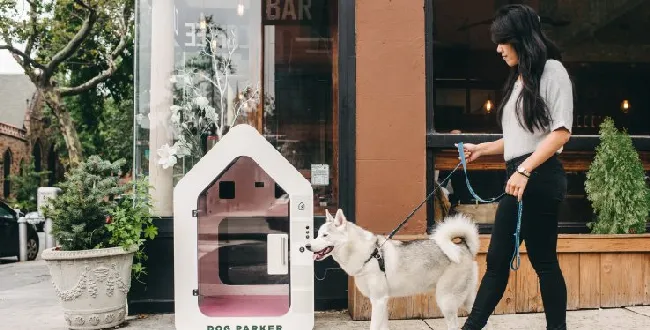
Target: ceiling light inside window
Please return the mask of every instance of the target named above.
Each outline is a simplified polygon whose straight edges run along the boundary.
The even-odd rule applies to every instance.
[[[630,105],[628,100],[626,99],[622,101],[621,106],[621,110],[623,113],[627,113],[629,111]]]

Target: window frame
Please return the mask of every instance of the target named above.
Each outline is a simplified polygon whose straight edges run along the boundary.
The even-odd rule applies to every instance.
[[[483,134],[469,133],[456,134],[436,132],[435,127],[435,99],[436,87],[434,66],[435,60],[434,36],[435,32],[435,11],[434,0],[424,0],[425,31],[425,77],[426,137],[426,191],[431,192],[436,188],[435,175],[436,153],[445,150],[455,150],[454,143],[460,142],[473,143],[479,143],[493,141],[501,138],[503,134],[495,134],[487,133]],[[572,135],[569,142],[565,145],[564,150],[571,151],[593,151],[600,142],[599,135]],[[566,234],[590,233],[585,222],[560,222],[559,227],[559,233]],[[632,142],[637,151],[650,151],[650,135],[631,135]],[[433,199],[429,199],[426,206],[427,228],[435,228],[434,211],[435,204]],[[479,232],[483,234],[490,234],[493,224],[478,224]],[[650,233],[650,222],[645,230]]]

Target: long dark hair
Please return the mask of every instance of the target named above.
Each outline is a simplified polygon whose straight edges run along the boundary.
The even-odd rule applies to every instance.
[[[518,4],[504,6],[497,10],[490,29],[493,42],[497,44],[510,44],[516,52],[518,57],[518,64],[512,68],[504,87],[504,97],[498,108],[497,114],[499,126],[501,123],[504,105],[510,97],[515,83],[520,74],[523,82],[523,91],[518,96],[516,104],[516,115],[520,124],[531,132],[536,128],[545,129],[550,125],[550,115],[546,104],[540,94],[540,79],[548,59],[561,60],[560,50],[544,33],[541,29],[541,20],[537,13],[529,6]]]

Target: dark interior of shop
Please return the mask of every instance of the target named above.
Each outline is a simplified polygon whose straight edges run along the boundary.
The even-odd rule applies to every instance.
[[[495,141],[500,133],[496,120],[496,109],[502,97],[501,92],[509,69],[496,51],[497,46],[491,40],[489,30],[492,16],[497,8],[508,3],[527,3],[539,13],[543,28],[549,37],[555,41],[562,51],[562,62],[567,69],[574,85],[574,117],[572,135],[598,135],[600,122],[606,117],[611,117],[618,127],[633,135],[650,135],[650,93],[645,82],[650,74],[650,8],[650,1],[612,1],[598,0],[564,1],[553,0],[507,1],[435,0],[434,5],[434,44],[433,49],[435,80],[434,130],[439,133],[460,133],[495,134]],[[568,194],[562,214],[562,223],[592,221],[592,211],[584,190],[585,175],[593,155],[593,150],[565,151],[582,166],[572,166],[568,173]],[[486,165],[484,170],[471,171],[470,175],[476,191],[492,198],[496,187],[502,188],[506,178],[503,170]],[[460,186],[454,200],[461,203],[474,203],[469,194],[464,194]],[[452,152],[437,157],[454,157]],[[649,164],[645,161],[643,166],[648,170]],[[640,152],[642,159],[646,159],[644,152]]]

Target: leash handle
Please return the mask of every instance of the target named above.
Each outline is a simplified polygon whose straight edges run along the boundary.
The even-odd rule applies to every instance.
[[[469,191],[474,198],[478,201],[484,203],[491,203],[497,201],[505,195],[505,192],[498,196],[487,200],[483,199],[475,193],[469,181],[467,170],[466,159],[465,155],[463,142],[458,142],[457,145],[459,155],[461,164],[462,164],[463,170],[465,174],[466,184]]]

